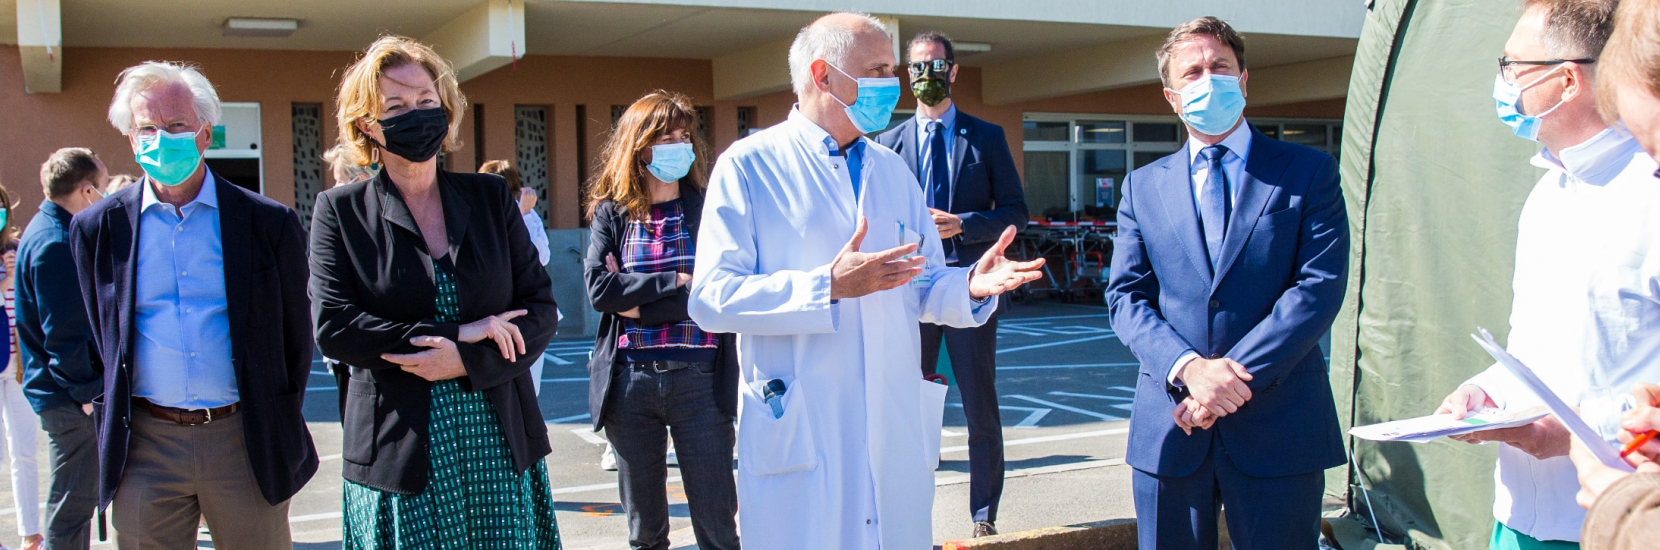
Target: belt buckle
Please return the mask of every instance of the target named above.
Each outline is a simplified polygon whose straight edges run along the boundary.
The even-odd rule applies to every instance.
[[[209,424],[213,421],[213,416],[211,408],[203,409],[206,419],[202,424],[204,425]]]
[[[655,372],[659,374],[664,374],[672,371],[673,369],[667,368],[671,365],[669,361],[658,360],[660,361],[652,361],[652,367]]]

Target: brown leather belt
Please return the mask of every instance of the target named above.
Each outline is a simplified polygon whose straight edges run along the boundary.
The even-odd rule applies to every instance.
[[[209,409],[181,409],[157,405],[142,397],[133,397],[133,403],[147,410],[153,417],[178,424],[190,426],[205,425],[213,421],[238,412],[241,407],[240,402],[221,407]]]

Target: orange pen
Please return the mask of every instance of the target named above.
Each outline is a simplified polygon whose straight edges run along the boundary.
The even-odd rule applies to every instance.
[[[1655,438],[1660,432],[1651,430],[1638,435],[1625,445],[1622,449],[1620,454],[1621,458],[1625,457],[1649,441]]]

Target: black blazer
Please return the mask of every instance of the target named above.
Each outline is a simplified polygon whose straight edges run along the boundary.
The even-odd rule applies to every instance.
[[[303,233],[297,215],[291,209],[215,176],[233,364],[242,407],[247,458],[264,498],[275,506],[299,491],[318,469],[318,460],[302,411],[313,351],[305,283],[307,275]],[[108,505],[121,482],[127,455],[132,409],[133,294],[142,191],[149,182],[147,178],[74,215],[69,238],[99,358],[104,366],[102,396],[94,400],[98,426],[100,508]]]
[[[676,274],[667,272],[650,274],[611,273],[606,270],[604,257],[614,254],[621,260],[621,247],[628,220],[627,213],[610,200],[599,204],[590,225],[590,243],[584,262],[584,277],[591,303],[595,310],[603,313],[588,367],[590,376],[589,404],[595,431],[600,429],[610,401],[610,385],[615,367],[616,345],[623,329],[619,313],[639,306],[642,324],[661,324],[689,320],[688,307],[690,284],[676,289]],[[714,378],[716,404],[722,413],[736,418],[738,378],[737,354],[734,334],[716,334],[719,344]],[[695,241],[700,226],[703,204],[703,191],[683,182],[680,186],[688,230]]]
[[[1021,179],[1017,171],[1002,127],[971,116],[958,109],[956,113],[952,161],[955,168],[949,208],[942,209],[962,217],[962,234],[953,238],[960,264],[967,265],[976,261],[995,243],[1007,226],[1013,226],[1018,230],[1026,228],[1028,216]],[[920,182],[917,142],[917,124],[913,118],[879,135],[876,141],[899,154]]]
[[[343,475],[348,481],[398,494],[420,494],[428,484],[428,434],[432,383],[379,358],[384,353],[410,353],[422,350],[408,343],[412,337],[434,335],[456,340],[461,324],[438,322],[432,258],[410,212],[385,170],[377,178],[324,191],[317,197],[311,234],[311,292],[318,345],[325,355],[351,367],[343,418]],[[521,473],[552,450],[536,399],[530,367],[541,358],[556,329],[557,315],[549,277],[543,269],[518,210],[500,175],[438,172],[438,181],[463,323],[519,308],[529,312],[513,320],[523,335],[528,352],[512,363],[502,358],[494,342],[456,343],[467,375],[458,381],[465,390],[485,392],[498,417],[517,471]]]

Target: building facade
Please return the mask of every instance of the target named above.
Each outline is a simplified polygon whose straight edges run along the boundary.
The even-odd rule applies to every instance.
[[[959,79],[952,92],[959,109],[1003,126],[1023,172],[1032,212],[1059,214],[1114,203],[1123,173],[1180,147],[1182,129],[1162,98],[1153,53],[1170,27],[1202,14],[1222,16],[1246,34],[1252,121],[1269,134],[1336,152],[1344,96],[1365,7],[1361,3],[1320,0],[1199,0],[1179,2],[1028,0],[1017,2],[694,0],[619,1],[411,0],[389,3],[354,0],[296,0],[256,3],[228,0],[169,0],[141,3],[112,0],[16,0],[16,10],[0,9],[0,151],[0,180],[18,200],[13,225],[30,218],[41,199],[38,166],[57,147],[85,146],[99,152],[113,173],[140,174],[126,141],[104,118],[120,70],[148,59],[194,62],[214,82],[226,107],[208,162],[229,179],[308,213],[314,196],[330,182],[320,156],[336,139],[332,100],[341,71],[379,34],[394,33],[425,39],[453,62],[471,105],[461,128],[463,149],[444,155],[447,169],[470,172],[487,159],[512,159],[542,196],[540,206],[552,229],[582,227],[581,190],[616,114],[640,95],[657,88],[687,93],[699,107],[701,131],[716,153],[749,132],[782,121],[792,105],[785,52],[796,30],[827,10],[852,8],[878,15],[902,42],[920,31],[938,30],[958,41]],[[906,93],[896,118],[908,116],[916,101]]]

